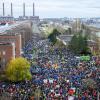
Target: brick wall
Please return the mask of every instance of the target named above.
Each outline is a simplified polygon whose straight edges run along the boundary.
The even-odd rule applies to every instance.
[[[13,50],[13,45],[9,44],[4,44],[0,45],[0,66],[1,68],[0,69],[3,69],[1,70],[5,69],[7,63],[13,58],[14,58],[13,52],[14,48]]]
[[[9,36],[6,35],[2,35],[4,36],[0,36],[0,42],[10,43],[14,42],[15,44],[15,50],[16,48],[15,53],[16,57],[19,57],[21,54],[21,35],[16,35],[14,36],[10,35],[12,36],[7,35]]]

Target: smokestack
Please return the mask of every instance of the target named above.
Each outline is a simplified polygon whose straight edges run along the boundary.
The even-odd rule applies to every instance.
[[[25,18],[25,3],[23,3],[23,15]]]
[[[11,16],[13,16],[13,11],[12,2],[11,5]]]
[[[33,5],[33,16],[35,16],[35,11],[34,2]]]
[[[4,2],[3,5],[3,16],[5,16],[5,11]]]

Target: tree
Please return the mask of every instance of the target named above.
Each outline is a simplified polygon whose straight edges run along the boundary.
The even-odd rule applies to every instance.
[[[86,54],[88,51],[89,53],[88,43],[87,42],[88,38],[87,40],[87,35],[83,36],[80,32],[79,34],[75,34],[72,38],[72,39],[69,44],[69,46],[68,46],[71,51],[78,54],[82,52],[84,52]]]
[[[71,28],[68,28],[68,34],[72,34],[72,32]]]
[[[79,33],[77,41],[78,45],[77,46],[78,52],[79,52],[83,51],[84,45],[84,40],[82,36],[83,35]]]
[[[94,36],[93,34],[93,39],[95,42],[95,47],[93,51],[92,51],[94,55],[100,55],[100,41],[96,33]]]
[[[83,40],[83,51],[88,52],[90,51],[88,47],[88,41],[87,43],[88,37],[86,34],[83,38],[84,42]]]
[[[89,50],[87,41],[88,39],[87,38],[88,36],[87,35],[83,36],[81,35],[83,34],[79,34],[78,39],[78,43],[79,53],[82,52],[87,53]]]
[[[57,38],[56,37],[61,34],[57,29],[54,29],[52,33],[48,36],[48,38],[54,45],[57,41]]]
[[[74,35],[71,40],[68,47],[72,52],[77,53],[78,43],[78,39],[76,35]]]
[[[6,75],[8,80],[16,82],[19,81],[27,80],[31,79],[30,67],[30,63],[24,58],[18,57],[20,58],[12,59],[8,64],[6,70]]]

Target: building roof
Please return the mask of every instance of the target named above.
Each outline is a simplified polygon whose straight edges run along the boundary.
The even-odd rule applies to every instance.
[[[11,43],[5,42],[7,43],[3,42],[0,42],[0,45],[4,45],[2,46],[7,45],[5,46],[10,45],[13,43]]]
[[[57,38],[61,38],[59,39],[63,40],[67,42],[71,41],[71,40],[73,36],[74,35],[61,35]]]
[[[8,31],[14,29],[12,28],[16,28],[18,25],[19,24],[14,24],[9,26],[4,25],[6,26],[1,26],[0,29],[0,35],[4,35],[7,34]]]
[[[96,34],[99,38],[100,36],[100,32],[97,32]]]
[[[17,32],[13,32],[11,31],[19,28],[23,26],[26,21],[22,22],[18,22],[14,24],[10,25],[1,26],[0,29],[0,35],[12,35],[19,34]]]

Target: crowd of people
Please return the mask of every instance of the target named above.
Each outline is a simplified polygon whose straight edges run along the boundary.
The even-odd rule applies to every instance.
[[[23,48],[24,52],[23,56],[27,58],[30,62],[34,61],[36,63],[32,63],[30,71],[32,75],[32,79],[28,81],[26,80],[22,82],[13,83],[11,82],[0,82],[0,93],[1,97],[5,96],[10,97],[12,97],[13,100],[98,100],[100,99],[99,96],[100,88],[99,90],[100,84],[100,66],[96,64],[96,60],[95,57],[91,56],[89,61],[83,61],[76,57],[78,55],[76,55],[72,53],[66,48],[52,48],[51,50],[50,43],[46,40],[37,39],[39,38],[34,36],[33,37],[32,41],[28,41],[30,42]],[[29,54],[34,53],[33,55],[34,57],[29,56],[31,55]],[[35,51],[32,50],[34,49]],[[35,55],[36,53],[36,57]]]
[[[66,99],[70,96],[77,100],[97,100],[98,94],[99,89],[98,91],[97,89],[100,85],[99,81],[100,81],[99,77],[100,79],[99,73],[100,69],[96,66],[95,62],[91,57],[90,61],[81,61],[78,59],[76,59],[76,56],[68,51],[69,50],[63,49],[61,50],[57,49],[56,49],[52,51],[54,52],[49,52],[46,54],[41,53],[43,54],[39,56],[38,55],[37,63],[37,67],[33,66],[33,68],[37,68],[38,72],[40,72],[36,74],[38,75],[33,75],[34,80],[34,84],[41,86],[41,90],[42,90],[47,100],[51,99],[52,100],[55,98],[62,100],[68,100]],[[91,80],[93,82],[91,85]],[[86,84],[89,82],[90,84]]]

